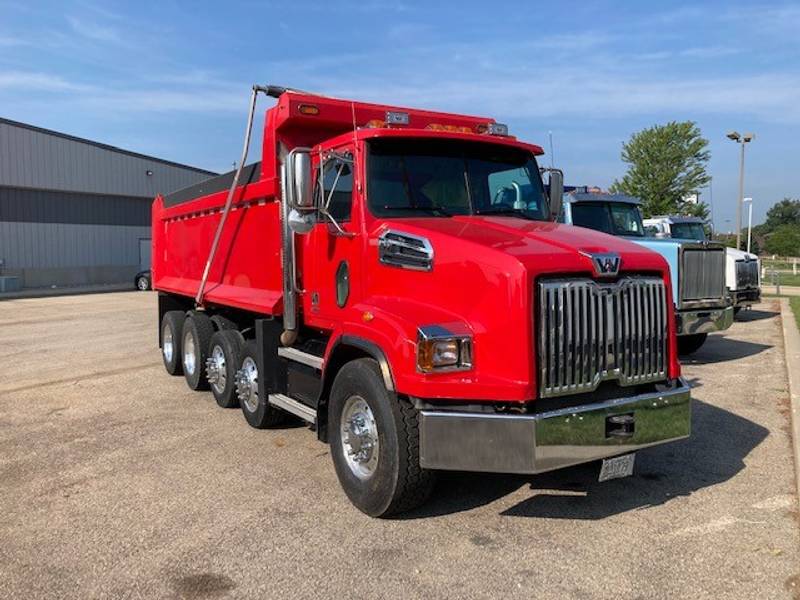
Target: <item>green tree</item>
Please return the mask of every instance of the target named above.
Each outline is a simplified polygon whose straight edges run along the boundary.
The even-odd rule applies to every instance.
[[[767,211],[767,218],[764,225],[767,232],[772,232],[782,225],[800,225],[800,200],[785,197],[782,201],[776,203]]]
[[[765,243],[765,248],[767,253],[782,256],[800,256],[800,225],[785,224],[779,226],[771,233],[767,237]]]
[[[708,208],[704,203],[694,204],[686,202],[686,198],[696,193],[710,181],[706,168],[710,155],[707,149],[708,141],[702,137],[700,130],[694,122],[673,122],[662,125],[656,125],[633,134],[628,142],[623,144],[621,159],[630,166],[621,180],[615,180],[610,189],[612,192],[628,194],[640,198],[645,217],[660,214],[698,214],[707,219]]]
[[[678,212],[683,215],[690,216],[700,217],[706,220],[709,220],[709,206],[704,202],[699,202],[695,203],[685,202],[678,208]]]

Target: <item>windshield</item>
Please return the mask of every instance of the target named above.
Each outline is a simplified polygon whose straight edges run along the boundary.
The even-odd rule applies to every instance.
[[[670,225],[671,237],[676,238],[697,240],[702,241],[706,241],[706,233],[702,223],[694,222],[689,222],[685,223],[674,223]]]
[[[644,237],[644,230],[640,212],[638,206],[630,203],[610,202],[580,202],[571,204],[572,224],[574,225],[588,228],[619,236],[629,236]]]
[[[547,221],[549,213],[537,165],[532,154],[517,148],[479,142],[457,142],[450,140],[375,139],[369,142],[367,185],[368,205],[373,215],[380,217],[447,217],[455,215],[488,214],[500,214]]]

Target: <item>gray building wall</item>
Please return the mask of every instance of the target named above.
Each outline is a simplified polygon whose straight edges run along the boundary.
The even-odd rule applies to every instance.
[[[152,200],[159,193],[166,194],[216,175],[210,172],[0,118],[0,258],[3,262],[0,274],[20,277],[24,287],[37,287],[129,282],[147,258],[141,250],[142,241],[150,238],[150,212]]]

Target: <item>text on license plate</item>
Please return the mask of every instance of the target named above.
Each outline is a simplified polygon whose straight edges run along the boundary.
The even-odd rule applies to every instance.
[[[599,479],[600,482],[618,478],[623,478],[633,475],[635,453],[631,453],[606,459],[603,459]]]

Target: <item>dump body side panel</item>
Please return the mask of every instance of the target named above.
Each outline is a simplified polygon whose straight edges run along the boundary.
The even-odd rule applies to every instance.
[[[208,278],[205,295],[205,303],[229,306],[264,314],[280,314],[282,295],[280,249],[280,226],[278,204],[275,200],[262,197],[237,202],[230,212],[220,240],[219,249]],[[153,243],[152,272],[154,289],[192,297],[196,294],[222,212],[213,197],[191,202],[195,210],[178,212],[173,209],[163,209],[163,199],[159,197],[153,205]],[[209,204],[216,204],[216,208],[200,208]]]

